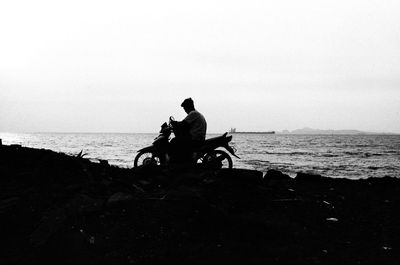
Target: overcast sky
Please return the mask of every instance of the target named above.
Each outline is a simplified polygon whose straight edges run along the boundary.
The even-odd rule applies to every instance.
[[[400,1],[338,0],[332,1],[310,0],[256,1],[215,0],[209,1],[147,1],[94,1],[14,0],[0,3],[0,131],[11,132],[157,132],[161,123],[171,115],[180,120],[186,116],[179,104],[187,97],[192,97],[197,108],[207,119],[209,132],[223,132],[234,126],[239,130],[290,130],[306,127],[325,129],[356,129],[370,131],[400,132]]]

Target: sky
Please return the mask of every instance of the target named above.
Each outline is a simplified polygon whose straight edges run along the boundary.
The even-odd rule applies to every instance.
[[[400,133],[400,2],[396,0],[343,0],[327,1],[315,0],[251,1],[226,0],[180,1],[117,1],[85,0],[73,1],[13,0],[0,3],[0,132],[157,132],[160,125],[172,115],[179,121],[186,116],[180,104],[186,97],[192,97],[198,110],[207,118],[208,132],[224,132],[235,126],[238,131],[291,130],[306,127],[322,129],[356,129],[366,131]]]

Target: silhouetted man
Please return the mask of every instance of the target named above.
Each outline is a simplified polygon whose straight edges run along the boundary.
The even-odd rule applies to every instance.
[[[195,109],[193,100],[191,98],[187,98],[182,102],[181,107],[183,107],[187,115],[181,122],[175,121],[170,121],[174,129],[174,133],[176,137],[171,141],[173,155],[185,160],[191,158],[192,149],[199,146],[204,142],[206,136],[207,124],[205,119],[203,115]]]

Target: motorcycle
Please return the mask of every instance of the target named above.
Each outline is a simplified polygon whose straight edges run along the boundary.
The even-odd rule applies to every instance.
[[[223,168],[233,168],[233,162],[231,156],[225,151],[227,151],[232,155],[240,159],[235,153],[236,151],[229,143],[232,139],[232,135],[228,136],[226,132],[223,135],[207,139],[199,146],[193,148],[192,153],[191,162],[194,164],[200,164],[208,168],[218,169]],[[177,134],[172,125],[174,118],[170,116],[170,122],[162,124],[159,134],[153,141],[152,145],[148,146],[137,151],[138,152],[134,160],[134,167],[154,165],[166,165],[170,162],[171,158],[169,150],[172,131],[175,135]],[[221,150],[222,147],[226,150]]]

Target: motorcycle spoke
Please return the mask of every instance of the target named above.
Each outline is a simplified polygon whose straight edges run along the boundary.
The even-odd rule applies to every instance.
[[[138,154],[138,155],[135,159],[135,166],[143,166],[156,165],[160,165],[160,159],[156,156],[153,154],[149,152],[145,152]]]

